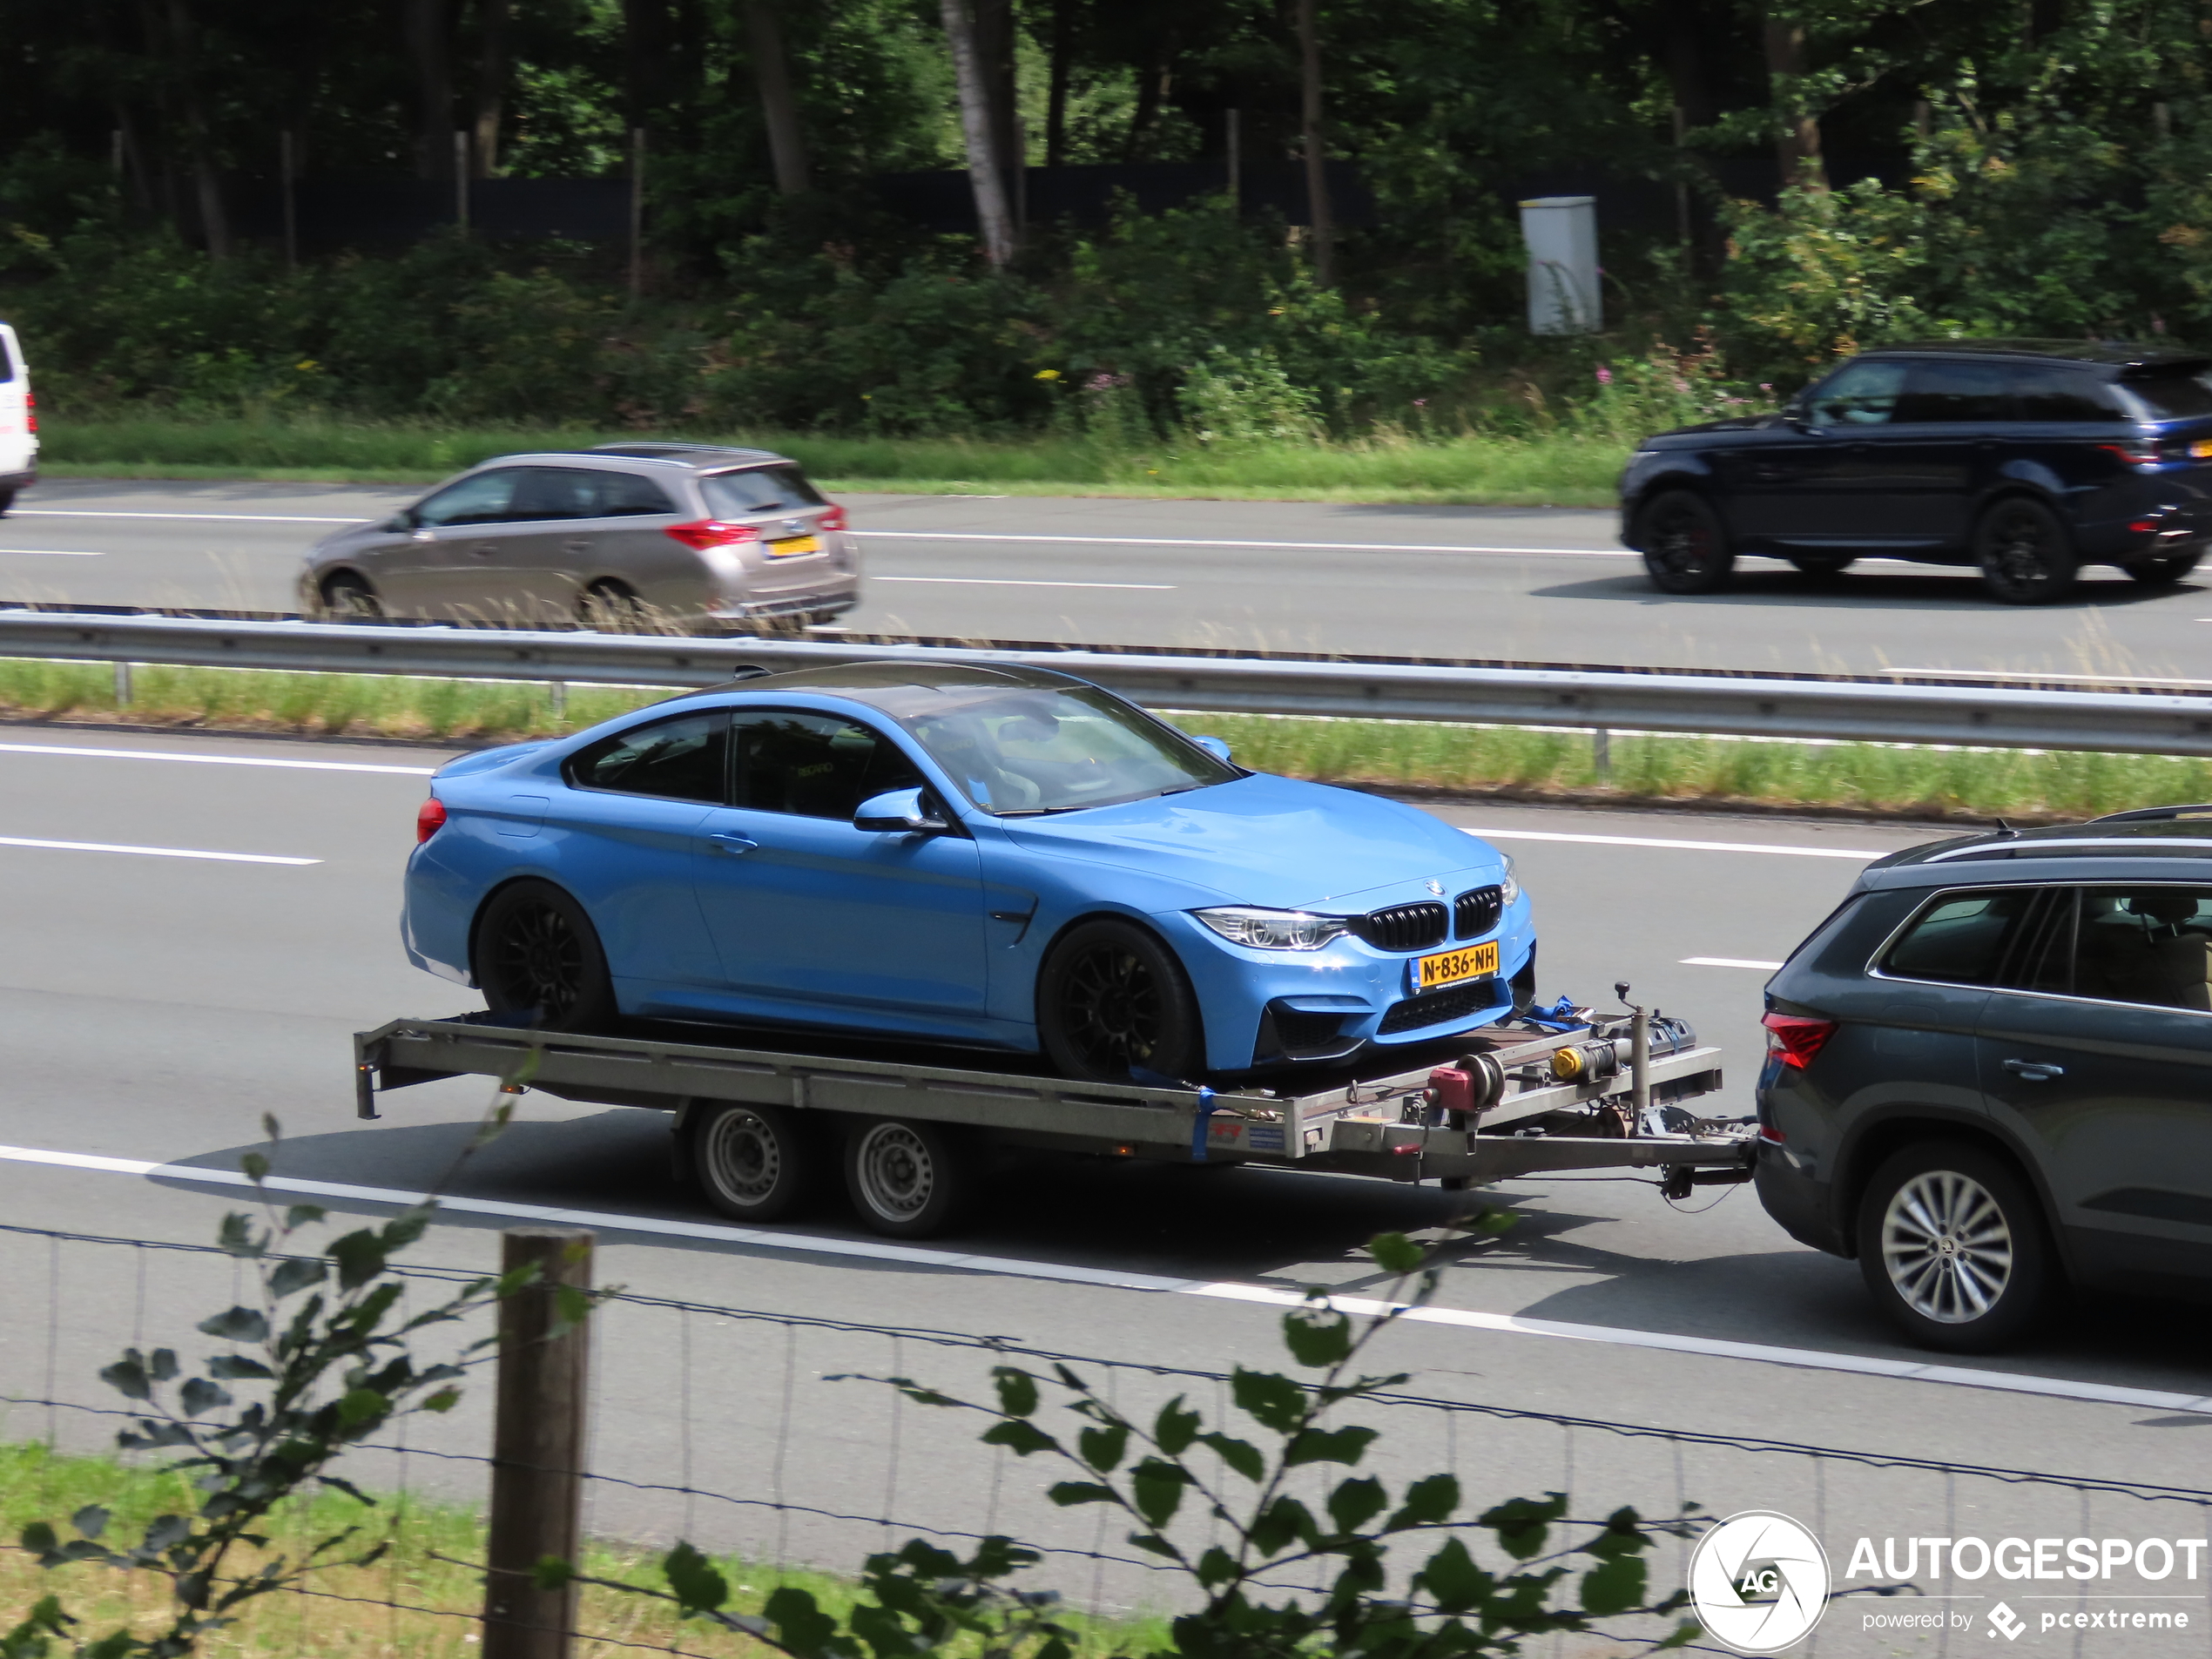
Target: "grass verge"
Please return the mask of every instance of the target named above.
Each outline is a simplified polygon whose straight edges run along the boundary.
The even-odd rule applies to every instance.
[[[1223,452],[1178,443],[1139,455],[1067,437],[1001,442],[831,436],[783,433],[683,435],[761,447],[792,455],[826,488],[847,492],[1132,496],[1510,505],[1608,505],[1627,446],[1564,435],[1538,441],[1464,435],[1434,440],[1383,436],[1340,444],[1271,444]],[[313,417],[286,422],[145,416],[96,421],[48,420],[41,462],[50,475],[400,483],[427,482],[499,454],[536,448],[572,448],[641,435],[583,428],[456,428],[399,422],[346,422]]]
[[[372,1507],[328,1492],[280,1507],[273,1520],[270,1553],[299,1556],[307,1544],[354,1526],[365,1543],[389,1538],[390,1552],[371,1567],[321,1571],[308,1582],[312,1594],[275,1594],[252,1602],[239,1622],[204,1645],[208,1656],[314,1655],[314,1659],[464,1659],[481,1653],[482,1575],[464,1564],[486,1559],[482,1520],[462,1507],[386,1496]],[[135,1540],[145,1522],[163,1513],[190,1512],[198,1501],[186,1477],[97,1456],[61,1456],[37,1444],[0,1444],[0,1536],[11,1541],[33,1520],[56,1524],[88,1504],[111,1510],[111,1535]],[[10,1627],[42,1595],[57,1595],[84,1632],[98,1634],[125,1626],[144,1638],[166,1626],[166,1585],[151,1574],[126,1574],[90,1562],[46,1572],[20,1549],[0,1545],[0,1629]],[[772,1659],[772,1649],[695,1621],[679,1623],[668,1604],[588,1586],[582,1589],[576,1659],[612,1659],[640,1649],[704,1656]],[[772,1589],[785,1584],[809,1591],[824,1609],[841,1613],[854,1602],[854,1581],[827,1574],[725,1558],[717,1562],[733,1589],[732,1611],[757,1614]],[[581,1565],[590,1576],[664,1589],[656,1549],[593,1540]],[[1164,1631],[1065,1616],[1084,1655],[1137,1651],[1159,1645]],[[242,1573],[259,1559],[233,1563]]]
[[[1226,738],[1246,765],[1338,784],[1596,804],[1650,803],[1834,811],[1936,820],[2004,816],[2015,821],[2068,820],[2141,806],[2212,799],[2212,761],[2145,756],[1613,735],[1609,775],[1600,778],[1588,733],[1412,722],[1192,714],[1183,724]],[[153,667],[137,669],[131,705],[118,706],[112,671],[105,665],[0,659],[0,718],[120,722],[199,729],[479,745],[565,733],[655,701],[667,693],[631,688],[570,687],[561,712],[545,684]]]

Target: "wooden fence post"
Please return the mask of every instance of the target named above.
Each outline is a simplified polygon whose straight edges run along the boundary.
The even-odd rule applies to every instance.
[[[482,1652],[485,1659],[569,1659],[577,1608],[576,1588],[545,1593],[532,1587],[530,1570],[547,1555],[577,1563],[581,1552],[581,1497],[588,1388],[588,1326],[581,1324],[561,1329],[556,1288],[590,1290],[593,1234],[585,1230],[523,1226],[502,1232],[502,1272],[537,1264],[537,1282],[500,1305],[496,1412]]]

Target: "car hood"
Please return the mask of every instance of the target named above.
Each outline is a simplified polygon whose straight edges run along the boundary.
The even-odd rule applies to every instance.
[[[1487,845],[1417,809],[1374,796],[1266,774],[1252,774],[1237,781],[1178,794],[1045,818],[1008,820],[1005,826],[1015,843],[1030,852],[1083,859],[1180,880],[1219,894],[1223,900],[1287,908],[1323,907],[1411,881],[1473,869],[1497,870],[1502,861]]]

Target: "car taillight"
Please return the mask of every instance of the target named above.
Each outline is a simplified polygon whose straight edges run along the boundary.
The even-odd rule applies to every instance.
[[[821,516],[818,522],[818,528],[824,530],[841,531],[846,529],[847,523],[845,509],[840,505],[832,504]]]
[[[1801,1069],[1808,1066],[1838,1028],[1838,1022],[1771,1012],[1764,1015],[1762,1023],[1767,1031],[1769,1058],[1777,1058],[1786,1066]]]
[[[710,519],[665,526],[664,533],[697,550],[736,544],[758,540],[760,534],[757,527],[731,523]]]
[[[35,396],[27,394],[25,401],[26,416],[26,432],[35,435],[38,430]]]
[[[2160,445],[2155,439],[2138,438],[2118,442],[2099,443],[2097,448],[2112,454],[2127,464],[2141,467],[2156,466],[2163,457]]]
[[[418,812],[416,824],[418,844],[427,841],[447,822],[447,813],[442,801],[434,796],[425,800]]]

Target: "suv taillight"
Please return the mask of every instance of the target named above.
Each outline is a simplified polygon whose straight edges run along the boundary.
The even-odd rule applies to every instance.
[[[442,802],[434,796],[426,800],[419,809],[416,822],[418,844],[427,841],[447,822],[447,813]]]
[[[2112,454],[2127,464],[2138,467],[2150,467],[2157,465],[2165,456],[2157,440],[2151,438],[2132,438],[2123,442],[2099,443],[2097,448]]]
[[[1763,1016],[1762,1023],[1768,1033],[1768,1055],[1789,1067],[1803,1069],[1809,1065],[1838,1027],[1835,1021],[1770,1012]]]
[[[757,527],[731,523],[710,519],[665,526],[664,533],[697,550],[736,544],[758,540],[760,534]]]
[[[818,521],[818,528],[823,530],[841,531],[846,529],[846,517],[845,510],[840,505],[831,504]]]

